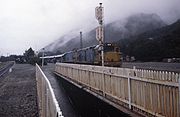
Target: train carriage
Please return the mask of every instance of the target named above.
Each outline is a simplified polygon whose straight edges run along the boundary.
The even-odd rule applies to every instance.
[[[56,58],[56,61],[60,62],[71,63],[86,64],[90,64],[101,65],[101,53],[100,46],[98,45],[94,45],[96,46],[92,46],[81,49],[68,52],[65,53],[60,55],[53,56],[53,58]],[[114,44],[107,43],[105,44],[104,45],[104,62],[105,66],[114,66],[118,67],[121,66],[122,62],[122,58],[119,47]]]
[[[95,53],[94,46],[92,47],[88,47],[86,50],[86,62],[89,64],[93,64],[95,59]]]
[[[74,53],[75,52],[71,51],[64,54],[64,61],[61,62],[74,63],[73,55]]]

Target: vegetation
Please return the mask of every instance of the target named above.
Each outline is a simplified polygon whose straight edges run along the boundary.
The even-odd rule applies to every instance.
[[[39,57],[35,55],[35,54],[34,50],[30,47],[26,52],[25,50],[24,56],[26,63],[28,63],[34,65],[36,64],[34,63],[41,64],[41,61]]]
[[[114,22],[106,24],[104,27],[104,31],[105,42],[107,43],[116,42],[122,39],[127,38],[152,30],[159,28],[160,28],[166,25],[163,21],[158,15],[154,14],[145,14],[141,13],[128,17],[126,18],[128,19],[114,21]],[[62,52],[67,52],[72,50],[76,48],[80,48],[80,40],[79,33],[75,36],[68,35],[72,33],[73,32],[70,32],[68,33],[60,38],[60,39],[55,41],[47,46],[45,48],[46,51],[50,51],[55,52],[59,50]],[[98,42],[96,39],[96,28],[95,28],[86,33],[83,32],[83,47],[93,46],[94,45],[98,44]],[[64,43],[65,39],[68,42],[64,44],[60,44],[63,43]]]
[[[180,58],[180,20],[170,25],[166,26],[157,15],[147,15],[140,14],[142,15],[130,17],[127,21],[127,22],[123,27],[119,21],[107,25],[105,28],[105,41],[108,42],[112,42],[112,41],[116,43],[120,46],[121,51],[125,59],[127,56],[132,57],[136,59],[136,61],[162,61],[163,59],[170,58]],[[41,52],[37,55],[35,55],[34,49],[30,48],[29,48],[24,54],[19,56],[15,55],[11,55],[7,57],[1,56],[0,61],[15,61],[19,63],[27,63],[34,64],[36,63],[41,64],[41,61],[38,56],[42,56],[42,52]],[[50,50],[46,49],[45,55],[48,56],[60,54],[65,51],[69,51],[79,47],[79,37],[76,38],[74,38],[61,47],[57,47],[52,44],[50,44],[57,48],[55,49],[51,52]],[[98,44],[97,40],[95,38],[95,30],[91,30],[86,36],[87,40],[83,42],[83,47],[85,47],[93,45]],[[58,45],[57,43],[54,44]],[[158,29],[156,28],[159,27]],[[49,48],[51,47],[50,45]]]
[[[6,56],[1,56],[0,60],[1,62],[12,61],[16,61],[14,62],[22,64],[26,63],[30,64],[35,65],[35,63],[41,64],[41,59],[35,54],[34,50],[30,47],[28,50],[27,49],[23,55],[12,55],[5,57]]]
[[[125,39],[121,39],[118,43],[121,48],[121,50],[125,57],[126,56],[133,56],[139,61],[161,61],[165,58],[180,58],[180,20],[177,21],[177,22],[171,25],[158,29],[146,32],[147,33],[140,34],[140,35]]]

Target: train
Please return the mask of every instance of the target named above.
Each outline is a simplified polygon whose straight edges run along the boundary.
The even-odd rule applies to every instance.
[[[68,63],[85,64],[96,65],[100,65],[102,64],[101,50],[101,46],[99,45],[93,45],[95,46],[85,47],[87,48],[78,49],[64,53],[60,55],[50,56],[41,57],[48,61],[52,61],[59,62]],[[120,49],[116,44],[110,43],[105,43],[103,47],[104,47],[104,65],[107,66],[120,67],[122,64],[122,55],[120,51]]]

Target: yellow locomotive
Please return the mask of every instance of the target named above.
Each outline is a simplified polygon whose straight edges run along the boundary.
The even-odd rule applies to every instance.
[[[120,49],[117,45],[116,47],[116,44],[106,43],[104,45],[104,65],[107,66],[114,66],[118,67],[122,65],[122,55],[120,51]],[[96,55],[94,63],[97,64],[101,65],[101,57],[102,59],[101,54],[101,52],[99,51],[95,53],[97,54]]]

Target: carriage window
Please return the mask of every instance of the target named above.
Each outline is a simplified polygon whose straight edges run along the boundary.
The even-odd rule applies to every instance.
[[[104,48],[104,52],[109,52],[114,51],[114,47],[112,46],[105,46]]]

